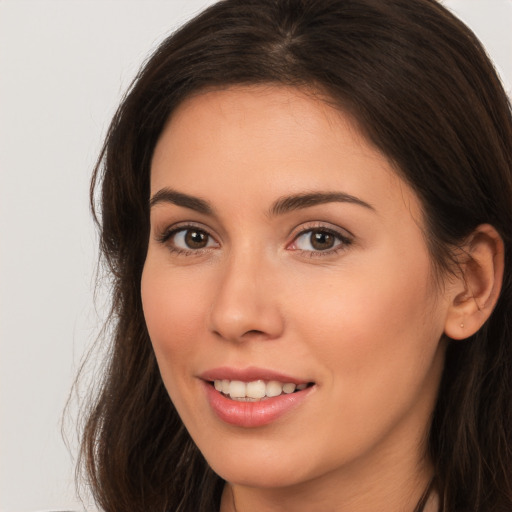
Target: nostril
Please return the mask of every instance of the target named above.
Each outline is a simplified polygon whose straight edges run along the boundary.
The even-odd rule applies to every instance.
[[[249,330],[243,335],[246,336],[262,335],[264,334],[263,331],[257,330]]]

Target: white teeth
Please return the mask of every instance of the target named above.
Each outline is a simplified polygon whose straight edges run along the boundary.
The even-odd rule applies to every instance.
[[[266,396],[266,383],[262,380],[258,380],[247,383],[246,388],[246,393],[247,397],[258,399],[256,398],[262,398]]]
[[[240,381],[231,381],[229,387],[229,395],[233,398],[242,398],[246,396],[246,385],[244,382]]]
[[[222,379],[224,380],[214,380],[214,386],[216,390],[230,396],[232,399],[244,401],[257,401],[266,397],[270,398],[278,396],[284,393],[288,394],[305,389],[308,385],[304,383],[297,385],[293,383],[283,383],[276,381],[272,381],[266,382],[262,380],[253,381],[246,383],[242,381]]]
[[[283,385],[279,382],[275,381],[271,381],[267,383],[266,390],[266,396],[269,397],[273,397],[278,396],[282,393],[283,389]]]
[[[292,383],[288,383],[283,385],[283,392],[287,394],[293,393],[295,391],[296,387],[296,385]]]

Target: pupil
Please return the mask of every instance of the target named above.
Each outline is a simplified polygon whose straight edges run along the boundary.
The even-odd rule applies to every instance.
[[[207,239],[208,235],[200,231],[190,230],[186,232],[185,240],[186,244],[191,248],[204,248],[207,244]]]
[[[317,232],[312,232],[311,239],[311,243],[314,248],[320,250],[324,250],[333,247],[334,241],[334,237],[328,233],[324,232]]]

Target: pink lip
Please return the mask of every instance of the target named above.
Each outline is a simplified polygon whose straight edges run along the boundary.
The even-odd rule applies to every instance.
[[[235,426],[249,428],[260,427],[271,423],[300,405],[310,394],[315,386],[308,387],[303,390],[289,394],[283,394],[277,397],[267,398],[254,402],[244,402],[233,400],[215,390],[212,381],[224,379],[248,382],[260,379],[268,381],[275,380],[284,383],[291,383],[300,384],[305,383],[309,381],[292,377],[269,370],[254,368],[239,369],[223,367],[211,370],[203,373],[200,377],[203,381],[203,386],[209,404],[213,411],[222,421]]]
[[[240,368],[224,367],[220,367],[206,371],[198,376],[203,380],[208,381],[221,380],[225,379],[230,380],[239,380],[245,382],[249,382],[257,380],[273,381],[278,381],[284,383],[304,384],[310,382],[309,380],[299,379],[295,377],[267,369],[255,367]]]

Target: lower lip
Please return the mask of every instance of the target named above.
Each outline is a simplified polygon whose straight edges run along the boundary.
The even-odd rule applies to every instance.
[[[271,423],[300,405],[310,393],[314,386],[312,386],[300,391],[288,394],[284,394],[254,402],[247,402],[232,400],[216,390],[211,383],[203,381],[206,392],[208,401],[215,414],[223,421],[229,424],[240,427],[251,428],[263,426]]]

